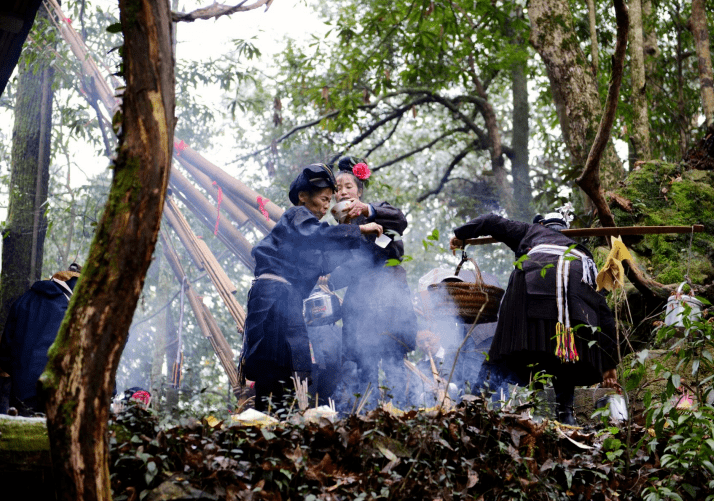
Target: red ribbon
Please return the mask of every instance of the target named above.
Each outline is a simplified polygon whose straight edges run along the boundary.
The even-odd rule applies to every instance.
[[[222,188],[214,181],[212,185],[217,187],[218,190],[217,203],[216,207],[217,211],[217,217],[214,231],[214,235],[217,235],[219,227],[220,215],[220,205],[222,201],[223,196],[222,192]]]
[[[269,222],[270,220],[269,215],[265,208],[265,205],[270,201],[269,199],[258,196],[257,198],[258,208],[262,215],[266,217],[266,221]]]
[[[64,21],[71,25],[72,24],[72,20],[69,18],[64,18]]]
[[[175,149],[177,150],[177,156],[181,156],[180,155],[188,146],[182,139],[179,143],[174,142]]]

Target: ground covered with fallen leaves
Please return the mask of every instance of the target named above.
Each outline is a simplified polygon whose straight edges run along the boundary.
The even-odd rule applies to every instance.
[[[613,427],[597,429],[567,429],[548,421],[534,423],[525,407],[507,412],[487,410],[484,402],[477,398],[448,413],[412,411],[398,417],[381,409],[333,422],[325,420],[263,428],[188,419],[178,426],[160,429],[157,417],[135,406],[118,416],[111,427],[111,475],[114,500],[223,499],[231,500],[344,499],[524,499],[533,500],[576,499],[643,499],[644,491],[672,473],[661,467],[657,451],[646,454],[646,448],[626,448],[627,434]],[[703,499],[712,492],[702,479],[681,479],[700,486],[695,498]],[[634,423],[630,429],[630,441],[635,444],[647,431]]]

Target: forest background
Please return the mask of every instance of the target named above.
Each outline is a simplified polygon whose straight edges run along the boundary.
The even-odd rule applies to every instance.
[[[299,20],[290,18],[292,36],[284,40],[272,13],[286,7],[282,1],[271,5],[269,12],[254,11],[203,22],[202,34],[193,34],[193,25],[179,24],[176,51],[176,136],[278,205],[288,207],[286,188],[300,165],[348,154],[366,158],[374,173],[365,200],[386,200],[406,212],[410,226],[404,238],[410,261],[405,263],[414,291],[420,276],[438,265],[453,267],[457,261],[443,250],[453,227],[483,212],[498,211],[521,221],[571,200],[578,209],[578,226],[593,223],[592,207],[573,184],[582,171],[605,102],[615,48],[616,24],[611,4],[605,2],[585,3],[544,1],[524,2],[333,2],[317,5],[302,3]],[[43,72],[53,73],[49,84],[53,95],[47,203],[41,203],[47,238],[35,238],[35,265],[12,262],[25,256],[3,256],[3,320],[10,302],[34,281],[66,267],[74,260],[84,263],[109,190],[111,171],[105,168],[117,145],[109,126],[98,117],[75,60],[51,24],[40,16],[26,45],[18,71],[30,76],[13,78],[0,99],[4,117],[0,145],[4,195],[13,204],[10,173],[23,170],[9,124],[26,81],[38,80]],[[701,93],[697,47],[689,27],[692,4],[684,1],[642,2],[640,19],[630,4],[630,44],[613,133],[600,165],[604,189],[615,188],[639,162],[655,159],[678,163],[706,129],[707,102]],[[233,397],[219,364],[187,308],[182,308],[181,288],[159,251],[149,269],[117,377],[117,387],[148,386],[161,399],[168,376],[167,340],[180,338],[184,354],[183,406],[196,412],[223,411]],[[117,33],[118,11],[114,2],[65,2],[63,8],[92,53],[110,73],[120,69],[121,34]],[[185,269],[236,353],[240,349],[240,336],[208,279],[179,251]],[[237,287],[237,299],[243,305],[253,275],[186,211],[194,230],[202,236]],[[514,258],[504,246],[474,249],[478,263],[505,283]],[[543,28],[539,21],[550,8],[572,14],[559,28]],[[25,273],[14,290],[7,287],[6,277],[13,269]],[[4,228],[7,236],[22,211],[10,209]],[[263,236],[256,228],[246,227],[243,234],[253,243]],[[224,42],[206,49],[196,39],[218,37]],[[714,8],[708,7],[704,21],[711,27]],[[247,37],[247,25],[265,29]],[[189,10],[196,6],[174,4],[173,10]],[[559,71],[557,64],[570,65],[570,72]],[[216,193],[206,192],[217,204]]]

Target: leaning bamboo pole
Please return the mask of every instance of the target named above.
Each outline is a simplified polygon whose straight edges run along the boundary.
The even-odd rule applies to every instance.
[[[267,218],[258,210],[247,204],[242,199],[238,199],[230,192],[224,194],[224,202],[226,205],[226,209],[237,222],[242,225],[242,221],[244,218],[248,220],[258,229],[266,234],[270,232],[276,223],[271,219]],[[200,169],[178,154],[175,158],[179,163],[199,185],[208,191],[217,188],[212,184],[215,182],[217,186],[221,186],[219,182],[213,180]]]
[[[180,241],[186,250],[191,260],[198,269],[202,271],[204,270],[203,262],[196,249],[195,246],[190,244],[191,240],[191,236],[186,230],[175,213],[169,210],[165,207],[163,214],[163,217],[166,223],[172,228],[179,238]]]
[[[196,183],[208,193],[217,192],[219,187],[210,178],[190,164],[180,156],[175,158],[181,166],[193,179]],[[240,208],[236,204],[230,197],[223,197],[221,208],[230,215],[231,219],[236,223],[238,228],[242,228],[251,221],[250,217]],[[176,168],[171,173],[179,172]]]
[[[203,157],[189,146],[184,144],[179,150],[178,143],[175,142],[174,149],[174,155],[178,153],[188,162],[207,175],[221,186],[223,190],[243,201],[248,206],[255,210],[259,210],[259,204],[258,199],[260,195],[243,183]],[[265,203],[264,208],[272,221],[277,222],[283,214],[284,210],[271,201]]]
[[[216,209],[197,188],[192,185],[177,169],[171,171],[170,186],[176,191],[182,194],[189,203],[189,209],[197,215],[210,230],[215,230]],[[252,245],[243,235],[240,231],[233,226],[229,218],[222,219],[216,231],[218,238],[252,271],[256,267],[251,255]],[[222,203],[220,209],[225,205]]]
[[[115,95],[115,90],[110,86],[79,35],[70,24],[66,21],[66,17],[56,0],[45,0],[48,10],[59,32],[69,45],[70,49],[81,64],[83,75],[93,79],[98,96],[104,106],[112,117],[119,109],[121,100]],[[243,204],[252,211],[245,210],[257,228],[266,233],[265,228],[261,223],[260,205],[258,201],[259,194],[246,185],[200,155],[179,138],[175,136],[174,151],[174,157],[181,156],[191,164],[200,170],[222,186],[223,190],[232,196],[238,205]],[[272,202],[267,201],[264,206],[273,224],[281,217],[284,210]],[[273,227],[268,223],[269,228]]]
[[[210,343],[228,377],[234,393],[239,390],[240,385],[233,352],[218,326],[214,318],[206,306],[199,297],[188,280],[173,247],[168,244],[168,239],[161,231],[160,236],[163,250],[168,262],[177,279],[185,288],[186,294],[200,330]]]
[[[175,203],[170,197],[166,199],[165,213],[170,214],[171,219],[166,218],[181,240],[182,246],[192,250],[191,254],[196,256],[201,264],[201,268],[206,271],[219,294],[238,326],[239,330],[243,331],[246,315],[242,307],[235,298],[236,288],[217,262],[207,245],[196,237]]]

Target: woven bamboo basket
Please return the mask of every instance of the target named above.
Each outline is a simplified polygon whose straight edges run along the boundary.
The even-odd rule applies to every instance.
[[[468,257],[463,253],[461,261],[454,272],[457,277],[463,265],[467,261],[471,262],[474,266],[476,274],[476,282],[445,282],[429,285],[426,291],[422,293],[422,301],[426,315],[434,318],[455,317],[465,323],[472,324],[488,323],[496,321],[498,314],[500,303],[504,293],[504,289],[484,283],[480,270],[476,262]]]

